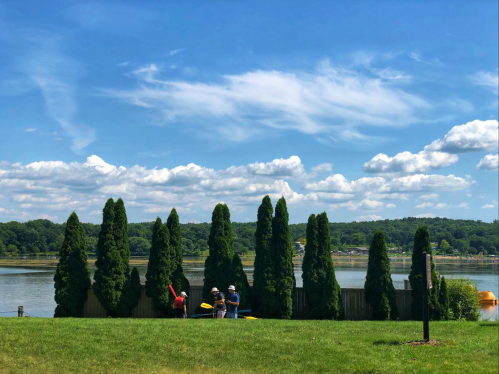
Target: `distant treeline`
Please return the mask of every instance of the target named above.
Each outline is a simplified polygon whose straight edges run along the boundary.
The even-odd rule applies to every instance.
[[[475,254],[481,252],[495,255],[499,253],[498,230],[498,220],[491,223],[471,220],[458,220],[443,218],[406,218],[402,219],[369,222],[329,223],[333,251],[343,250],[352,246],[368,246],[377,229],[381,229],[384,233],[388,247],[396,247],[405,252],[412,251],[414,234],[419,226],[426,224],[429,229],[432,241],[448,253]],[[22,223],[16,222],[0,223],[0,253],[16,253],[31,254],[51,252],[58,252],[63,242],[65,225],[54,223],[48,220],[35,220]],[[197,256],[209,248],[207,242],[211,223],[189,223],[180,225],[183,239],[183,256]],[[129,247],[132,255],[148,255],[151,243],[153,222],[128,224]],[[234,252],[240,254],[255,250],[255,238],[256,222],[232,224],[234,238]],[[99,224],[83,223],[85,231],[88,253],[95,253],[100,226]],[[288,225],[293,242],[299,240],[303,242],[306,235],[306,223]]]

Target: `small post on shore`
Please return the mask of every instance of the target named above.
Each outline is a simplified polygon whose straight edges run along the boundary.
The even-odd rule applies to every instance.
[[[18,317],[23,317],[23,312],[24,314],[23,310],[23,306],[18,306]]]
[[[423,274],[423,320],[424,340],[429,342],[429,310],[428,293],[430,288],[432,288],[431,277],[431,260],[430,255],[423,251],[422,261],[423,269],[425,270]]]

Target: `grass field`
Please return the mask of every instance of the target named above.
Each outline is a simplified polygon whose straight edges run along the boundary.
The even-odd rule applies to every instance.
[[[498,322],[439,322],[430,324],[430,338],[437,340],[437,345],[415,345],[408,342],[422,338],[422,322],[289,321],[267,320],[174,320],[64,319],[0,318],[0,372],[59,373],[79,372],[168,373],[414,373],[498,373],[499,327]]]

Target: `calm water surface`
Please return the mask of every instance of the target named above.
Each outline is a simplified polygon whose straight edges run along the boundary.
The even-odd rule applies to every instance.
[[[17,316],[17,306],[23,305],[25,312],[37,317],[52,317],[55,308],[53,279],[55,271],[53,267],[40,268],[0,267],[0,317]],[[444,259],[436,259],[436,270],[442,275],[448,277],[456,276],[469,277],[477,286],[479,290],[491,290],[498,298],[499,294],[499,265],[490,260]],[[367,258],[351,257],[333,257],[338,282],[342,288],[363,288],[367,266]],[[410,258],[392,258],[391,265],[392,278],[396,289],[402,289],[410,271],[411,263]],[[190,280],[203,280],[204,258],[189,258],[183,269]],[[482,317],[486,319],[494,319],[499,318],[499,306],[490,306],[482,311]],[[301,259],[296,259],[295,264],[295,275],[298,287],[302,286]],[[245,271],[251,281],[253,272],[253,266],[245,266]],[[145,278],[146,266],[137,266],[141,277]],[[252,261],[252,258],[246,258],[245,261]]]

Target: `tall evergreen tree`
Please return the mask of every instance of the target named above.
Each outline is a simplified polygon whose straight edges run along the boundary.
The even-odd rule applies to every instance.
[[[225,293],[230,283],[233,253],[233,249],[231,245],[233,239],[226,237],[228,233],[232,233],[227,224],[225,217],[228,210],[226,204],[217,204],[212,214],[212,222],[208,239],[209,255],[205,261],[203,296],[204,302],[213,303],[213,296],[211,292],[212,287],[216,287]],[[230,215],[229,218],[229,226],[230,224]]]
[[[395,291],[391,277],[389,256],[388,258],[387,248],[383,232],[381,230],[377,230],[374,235],[369,250],[368,267],[365,284],[365,299],[370,304],[373,309],[373,320],[394,320],[398,318],[398,310],[396,302]]]
[[[190,285],[188,280],[184,274],[182,264],[182,239],[179,221],[179,217],[175,208],[173,208],[168,218],[166,223],[170,236],[169,246],[170,250],[170,264],[172,271],[171,281],[172,286],[177,294],[183,291],[189,292]],[[175,300],[171,297],[172,303]]]
[[[230,284],[234,285],[236,289],[240,296],[240,301],[239,310],[246,309],[247,307],[251,307],[253,299],[253,291],[249,284],[246,273],[244,272],[242,263],[240,257],[235,253],[232,259],[230,279]]]
[[[255,238],[256,243],[255,252],[253,292],[254,298],[253,306],[254,314],[258,317],[270,317],[274,315],[275,307],[275,285],[273,263],[272,238],[272,224],[273,208],[270,198],[267,194],[263,199],[258,211]]]
[[[163,225],[159,216],[153,226],[152,241],[146,277],[146,293],[148,297],[152,298],[152,304],[154,309],[160,312],[161,317],[168,317],[171,307],[171,299],[169,287],[171,274],[169,242],[169,232],[167,226]]]
[[[293,251],[288,224],[289,218],[285,199],[283,197],[276,203],[275,214],[272,223],[272,237],[274,256],[274,272],[276,295],[276,302],[275,317],[282,319],[290,319],[292,316],[296,285],[292,260],[293,255]]]
[[[118,307],[117,314],[118,317],[131,317],[133,309],[135,309],[138,305],[139,301],[142,291],[142,287],[140,281],[140,277],[138,271],[136,267],[134,267],[131,272],[131,274],[127,277],[121,299]]]
[[[303,290],[305,294],[305,300],[308,312],[308,318],[315,319],[320,319],[320,308],[321,304],[323,287],[324,285],[319,282],[319,269],[324,265],[319,263],[318,262],[318,231],[317,220],[315,214],[311,214],[309,217],[306,229],[306,240],[305,253],[302,265]]]
[[[323,213],[317,216],[318,235],[317,262],[321,267],[318,272],[319,281],[323,286],[321,298],[320,318],[325,319],[344,319],[344,313],[341,293],[341,289],[336,279],[334,267],[331,255],[331,240],[329,228],[329,223],[327,215],[324,211]]]
[[[130,252],[128,242],[128,225],[125,207],[123,200],[119,197],[114,206],[115,211],[113,228],[114,234],[114,238],[117,250],[120,254],[121,262],[120,266],[121,276],[120,275],[121,295],[119,304],[117,308],[120,312],[117,314],[120,316],[124,316],[128,317],[131,313],[130,305],[135,303],[130,300],[132,293],[129,289],[131,286],[131,277],[129,264]]]
[[[123,270],[122,256],[116,245],[114,228],[115,218],[115,204],[112,198],[107,200],[103,212],[103,220],[97,246],[98,250],[98,255],[96,263],[96,271],[94,275],[95,282],[93,286],[95,294],[104,308],[110,316],[115,316],[118,308],[123,286],[125,282],[125,278]]]
[[[54,278],[55,295],[56,307],[54,317],[80,317],[87,297],[88,291],[91,287],[90,272],[87,261],[87,255],[84,229],[80,223],[77,215],[74,211],[68,219],[65,230],[65,237],[60,252],[60,258]]]
[[[440,319],[443,320],[449,320],[450,318],[450,304],[448,291],[445,278],[446,277],[442,277],[440,281],[440,287],[438,300],[440,308],[441,308],[440,315]]]
[[[427,226],[422,226],[417,229],[414,238],[414,247],[412,257],[412,263],[409,278],[412,290],[411,294],[412,298],[412,317],[416,320],[422,320],[423,316],[422,302],[423,294],[423,277],[425,273],[425,268],[422,261],[422,253],[425,252],[430,254],[431,264],[431,276],[433,288],[429,292],[428,298],[430,318],[433,319],[440,319],[440,308],[438,304],[438,294],[439,284],[437,276],[435,272],[435,267],[432,255],[430,235]]]

